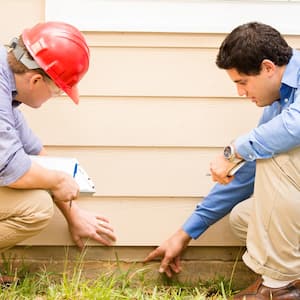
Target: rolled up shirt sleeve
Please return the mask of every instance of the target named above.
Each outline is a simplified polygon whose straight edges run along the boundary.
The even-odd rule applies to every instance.
[[[16,152],[10,157],[8,157],[7,164],[3,166],[5,167],[0,171],[0,186],[6,186],[14,182],[26,173],[29,169],[31,165],[31,160],[27,154],[25,153],[23,149],[20,149],[20,150]]]
[[[6,186],[14,182],[28,171],[31,165],[31,161],[28,154],[37,154],[42,150],[42,146],[39,140],[35,138],[35,136],[30,134],[24,135],[9,123],[2,119],[0,122],[0,134],[1,138],[0,145],[0,186]],[[31,153],[27,153],[24,146],[21,137],[26,140],[31,149]],[[24,130],[28,133],[30,132],[28,131],[25,130],[26,124],[25,125]]]
[[[248,133],[248,134],[241,136],[234,141],[235,148],[241,157],[248,161],[252,161],[258,159],[266,159],[278,154],[300,146],[300,96],[298,90],[295,95],[295,99],[293,103],[282,110],[282,112],[267,122],[258,126]]]

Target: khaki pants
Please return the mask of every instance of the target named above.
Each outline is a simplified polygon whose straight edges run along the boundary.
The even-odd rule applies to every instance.
[[[279,155],[267,160],[257,160],[257,166],[254,193],[254,197],[244,201],[237,205],[232,211],[230,215],[230,222],[233,230],[240,239],[246,242],[247,250],[243,257],[244,262],[255,272],[279,280],[294,280],[300,278],[300,172],[300,148]]]
[[[11,247],[24,240],[37,234],[47,226],[53,214],[53,201],[49,193],[43,190],[22,190],[12,189],[5,187],[0,187],[0,252]]]

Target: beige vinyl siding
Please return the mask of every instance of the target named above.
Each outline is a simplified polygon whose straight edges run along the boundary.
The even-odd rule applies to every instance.
[[[14,0],[8,1],[4,0],[0,0],[0,5],[1,9],[0,14],[0,29],[1,27],[0,36],[0,44],[8,44],[13,37],[17,36],[21,33],[24,28],[29,28],[37,23],[45,20],[45,0]]]
[[[261,111],[251,103],[238,97],[234,86],[224,72],[215,66],[215,56],[224,35],[220,34],[97,32],[84,32],[91,50],[91,68],[80,85],[81,100],[78,107],[64,96],[50,101],[37,110],[21,107],[33,130],[40,136],[51,155],[76,156],[95,182],[97,191],[93,197],[83,197],[78,200],[79,205],[87,209],[107,216],[115,228],[118,239],[116,246],[143,246],[158,245],[182,224],[213,185],[208,173],[210,160],[233,138],[248,131],[257,123]],[[0,1],[5,7],[5,12],[0,20],[3,29],[0,34],[1,41],[7,42],[24,28],[44,19],[44,0]],[[72,244],[64,217],[57,211],[49,227],[39,235],[21,243],[25,245],[67,245]],[[198,241],[193,241],[191,245],[212,245],[227,246],[240,244],[230,231],[227,218],[212,226]],[[299,47],[300,41],[298,36],[288,36],[293,47]]]
[[[149,246],[158,245],[166,238],[170,236],[189,215],[191,211],[197,203],[198,199],[185,197],[97,197],[93,198],[83,198],[79,201],[81,206],[96,213],[103,214],[109,217],[115,228],[115,232],[118,238],[116,246]],[[64,219],[57,210],[55,215],[50,224],[41,234],[22,243],[22,245],[73,245]],[[240,245],[240,243],[232,234],[228,225],[227,217],[219,222],[217,226],[213,226],[199,239],[191,242],[191,246],[229,246]],[[89,242],[89,245],[100,245],[94,242]]]
[[[223,37],[217,35],[176,34],[98,33],[85,33],[91,49],[92,64],[89,72],[80,85],[81,101],[78,107],[65,97],[51,100],[38,110],[22,107],[35,132],[40,136],[52,155],[76,156],[94,180],[97,191],[94,197],[83,198],[79,200],[80,205],[107,216],[115,227],[119,246],[141,246],[158,245],[182,224],[213,185],[209,174],[209,162],[223,147],[237,135],[247,132],[258,120],[261,110],[245,100],[238,98],[234,87],[224,72],[216,68],[215,61],[218,44]],[[58,212],[48,229],[38,236],[26,241],[26,244],[62,245],[71,243],[65,222]],[[195,245],[240,245],[230,231],[226,218],[214,226],[200,239],[191,243]],[[59,236],[55,234],[59,229],[61,233]]]
[[[142,147],[221,147],[234,137],[251,129],[250,124],[256,124],[260,110],[248,101],[235,98],[223,99],[219,98],[173,97],[131,97],[127,96],[111,97],[89,97],[83,96],[78,107],[66,98],[54,100],[35,111],[29,108],[22,108],[30,117],[30,124],[35,127],[35,131],[47,145],[76,146],[101,146],[106,147],[110,146],[121,147],[133,146]],[[48,126],[39,126],[45,122]]]

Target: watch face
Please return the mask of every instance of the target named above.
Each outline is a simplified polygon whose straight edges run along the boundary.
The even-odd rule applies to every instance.
[[[233,154],[232,152],[232,148],[230,146],[226,146],[224,149],[224,157],[227,159],[231,159]]]

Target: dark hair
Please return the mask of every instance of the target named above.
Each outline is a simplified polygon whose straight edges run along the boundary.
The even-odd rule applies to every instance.
[[[292,49],[278,31],[270,26],[265,24],[255,22],[251,22],[239,26],[232,31],[225,39],[220,46],[216,61],[217,66],[222,69],[235,69],[240,73],[248,75],[256,75],[260,73],[261,68],[261,64],[264,59],[270,59],[275,65],[280,66],[286,65],[289,61],[292,55]]]

